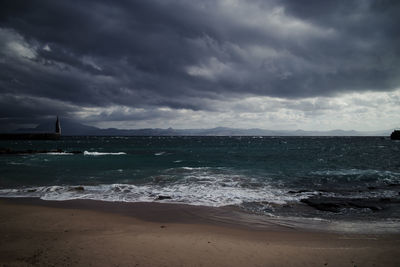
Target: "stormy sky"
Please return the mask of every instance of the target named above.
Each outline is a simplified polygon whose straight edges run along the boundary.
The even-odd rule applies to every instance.
[[[219,126],[242,128],[256,128],[287,130],[329,130],[333,129],[378,130],[392,129],[400,125],[400,1],[276,0],[265,1],[223,0],[186,1],[182,0],[87,0],[83,1],[25,0],[2,0],[0,6],[0,130],[30,126],[58,116],[104,128],[209,128]]]

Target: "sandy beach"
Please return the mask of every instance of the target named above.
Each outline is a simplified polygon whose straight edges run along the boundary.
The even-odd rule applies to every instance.
[[[1,199],[0,204],[0,266],[400,266],[400,236],[393,234],[354,234],[314,232],[273,225],[260,228],[248,227],[242,224],[233,224],[215,220],[209,220],[208,216],[220,211],[201,207],[192,207],[183,205],[140,203],[109,203],[93,201],[73,201],[57,202],[23,199]]]

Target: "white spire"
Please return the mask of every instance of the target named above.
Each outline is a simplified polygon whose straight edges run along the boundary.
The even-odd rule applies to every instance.
[[[60,134],[61,136],[61,129],[60,122],[58,117],[57,115],[56,125],[55,129],[57,134]]]

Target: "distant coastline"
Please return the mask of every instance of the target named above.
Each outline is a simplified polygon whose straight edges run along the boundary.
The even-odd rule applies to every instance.
[[[221,127],[198,129],[151,128],[135,129],[124,129],[110,128],[104,129],[79,123],[68,119],[63,119],[63,136],[378,136],[389,137],[393,129],[389,129],[378,131],[365,131],[343,130],[317,131],[293,130],[272,130],[256,128],[246,129],[237,128]],[[54,128],[54,121],[50,121],[40,124],[34,128],[23,128],[13,131],[13,133],[41,133],[52,132]]]

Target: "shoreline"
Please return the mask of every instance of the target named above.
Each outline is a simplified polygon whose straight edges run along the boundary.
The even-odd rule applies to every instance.
[[[217,207],[179,203],[174,203],[158,201],[152,202],[134,202],[110,201],[87,199],[55,200],[44,200],[34,197],[0,197],[0,201],[3,200],[14,204],[40,206],[46,207],[66,209],[79,209],[103,212],[132,217],[145,221],[151,222],[188,223],[197,223],[212,224],[259,231],[266,230],[295,231],[302,231],[306,232],[344,234],[400,234],[400,220],[377,220],[373,221],[369,220],[333,220],[320,218],[306,217],[283,217],[279,216],[273,217],[255,213],[251,213],[241,209],[237,206],[227,206]]]
[[[0,266],[147,266],[377,266],[399,266],[400,234],[367,234],[335,233],[312,231],[274,224],[251,227],[241,224],[235,224],[228,220],[223,220],[224,216],[239,216],[236,210],[174,204],[152,203],[121,203],[84,200],[78,201],[45,201],[37,199],[9,199],[1,198],[0,203]]]
[[[218,207],[214,207],[184,204],[155,202],[116,202],[85,199],[81,199],[57,201],[51,200],[44,200],[37,198],[26,198],[0,198],[0,204],[2,201],[7,204],[62,209],[68,209],[98,212],[112,215],[129,217],[151,223],[173,223],[196,224],[223,226],[254,231],[270,230],[289,231],[293,231],[297,230],[294,225],[280,224],[278,220],[274,220],[264,216],[247,213],[234,206]]]

